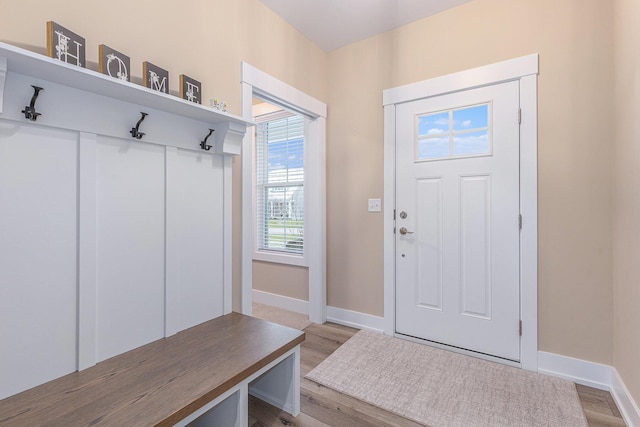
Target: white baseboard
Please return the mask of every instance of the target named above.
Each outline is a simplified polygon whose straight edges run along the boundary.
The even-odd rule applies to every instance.
[[[383,333],[384,327],[384,318],[363,313],[353,311],[330,306],[326,306],[326,311],[327,321],[359,329],[363,329],[379,333]],[[309,315],[309,305],[308,301],[301,300],[254,289],[252,292],[253,302],[268,305],[306,315]]]
[[[604,390],[610,390],[612,368],[610,366],[556,354],[538,351],[538,372],[552,376],[569,380],[576,383]]]
[[[611,380],[611,393],[628,427],[640,427],[640,409],[632,397],[629,391],[620,377],[616,369],[614,367],[613,370]]]
[[[367,330],[379,333],[383,333],[384,329],[384,318],[368,314],[353,311],[335,307],[327,306],[326,309],[326,315],[327,321],[359,329]]]
[[[546,352],[538,351],[538,372],[556,377],[562,378],[579,384],[610,391],[628,427],[640,427],[640,410],[615,368],[610,366]]]
[[[273,306],[309,316],[309,305],[308,301],[293,298],[267,292],[257,290],[253,289],[252,294],[253,302]]]

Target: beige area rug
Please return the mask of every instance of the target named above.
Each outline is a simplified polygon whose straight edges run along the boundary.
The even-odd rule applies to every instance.
[[[587,423],[574,384],[568,381],[522,370],[366,331],[360,331],[306,376],[310,380],[381,408],[430,427],[472,426],[511,427],[556,427],[586,427]]]
[[[267,305],[257,303],[253,303],[252,308],[252,316],[258,318],[276,323],[296,329],[302,330],[313,323],[308,320],[307,316],[301,314]]]

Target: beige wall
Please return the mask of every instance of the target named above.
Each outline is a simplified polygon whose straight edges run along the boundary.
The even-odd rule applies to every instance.
[[[308,268],[266,262],[254,261],[252,266],[253,280],[253,289],[285,296],[305,301],[309,300],[308,283]]]
[[[640,3],[636,0],[616,0],[614,21],[615,35],[615,150],[613,162],[614,198],[613,258],[614,326],[614,365],[637,403],[640,402],[640,306],[640,264],[638,255],[640,254],[640,120]]]
[[[541,350],[608,364],[612,363],[611,169],[613,86],[612,53],[612,2],[597,0],[476,0],[451,10],[332,52],[329,57],[328,175],[328,305],[383,316],[382,254],[383,250],[382,216],[366,213],[366,198],[383,196],[383,115],[381,95],[384,89],[533,53],[540,53],[539,105],[539,346]]]
[[[257,0],[206,0],[170,3],[145,0],[115,0],[107,2],[88,2],[80,0],[40,1],[31,0],[0,0],[0,41],[46,53],[45,23],[51,19],[86,38],[88,68],[97,69],[97,46],[103,43],[131,57],[131,74],[135,82],[141,82],[142,61],[147,60],[169,71],[171,92],[178,92],[178,75],[183,73],[202,82],[203,103],[214,97],[226,101],[230,112],[240,114],[240,62],[244,61],[318,99],[326,101],[327,85],[326,75],[327,55]],[[234,196],[233,201],[233,260],[234,308],[238,309],[240,300],[240,262],[241,162],[237,156],[233,161]]]

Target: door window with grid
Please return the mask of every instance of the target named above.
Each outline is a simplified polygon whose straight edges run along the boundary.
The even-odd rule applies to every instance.
[[[274,114],[256,117],[256,196],[256,242],[258,251],[269,251],[303,255],[304,245],[304,116],[284,111]]]

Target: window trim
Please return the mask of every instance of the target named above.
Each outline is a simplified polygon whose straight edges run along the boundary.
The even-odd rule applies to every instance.
[[[246,63],[241,62],[242,116],[251,120],[252,114],[252,99],[256,95],[269,102],[281,105],[293,111],[301,113],[305,116],[305,230],[305,243],[304,258],[280,254],[261,254],[260,259],[269,262],[309,267],[309,319],[316,323],[323,323],[326,319],[326,187],[325,182],[326,146],[326,127],[327,105],[314,98]],[[247,132],[243,140],[242,167],[242,212],[241,313],[252,314],[252,265],[254,258],[254,242],[253,188],[254,182],[253,176],[254,150],[252,132]]]

